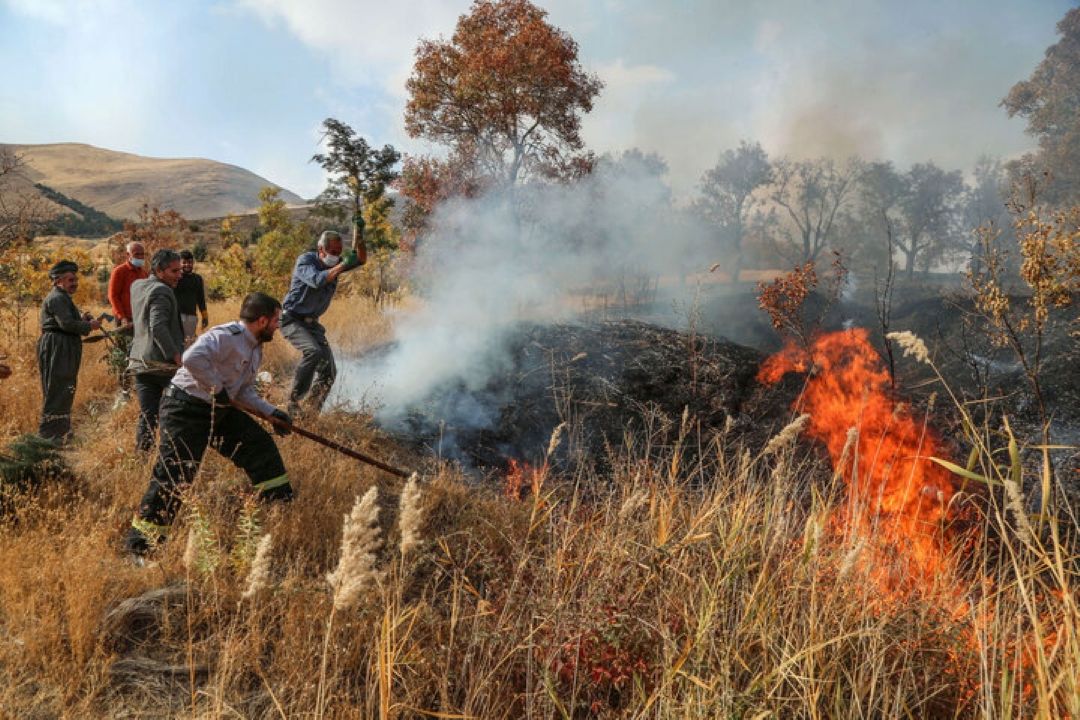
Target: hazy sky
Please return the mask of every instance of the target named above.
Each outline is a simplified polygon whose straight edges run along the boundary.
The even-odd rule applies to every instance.
[[[854,151],[904,164],[930,159],[948,167],[968,169],[980,154],[1013,155],[1033,145],[1021,120],[1009,120],[998,104],[1013,83],[1028,76],[1055,38],[1055,24],[1074,3],[1061,0],[672,0],[541,0],[552,21],[579,41],[582,63],[608,83],[583,133],[590,148],[599,152],[635,147],[660,153],[671,164],[671,185],[682,199],[691,196],[702,173],[741,138],[758,139],[771,154],[844,154]],[[348,123],[375,144],[392,143],[412,153],[430,149],[406,137],[403,130],[404,87],[418,38],[450,34],[469,2],[437,0],[0,0],[0,142],[31,143],[75,141],[152,156],[209,158],[244,166],[306,197],[318,193],[324,180],[320,169],[307,161],[317,148],[321,120],[333,116]]]

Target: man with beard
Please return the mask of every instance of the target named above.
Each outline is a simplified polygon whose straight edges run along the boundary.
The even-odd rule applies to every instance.
[[[281,305],[276,299],[257,291],[243,299],[239,321],[217,326],[200,336],[183,355],[183,364],[164,393],[160,409],[160,444],[149,487],[144,495],[127,536],[125,546],[136,562],[163,541],[180,507],[182,493],[196,475],[208,444],[244,471],[261,500],[289,500],[293,493],[280,453],[270,434],[247,413],[286,424],[274,426],[276,434],[289,435],[290,416],[257,395],[256,378],[262,358],[262,345],[271,341],[280,323]]]
[[[43,301],[40,316],[42,334],[38,343],[38,360],[44,399],[39,431],[40,437],[62,443],[69,437],[71,428],[70,419],[82,353],[82,337],[99,328],[101,324],[87,313],[80,314],[71,297],[79,289],[78,267],[73,261],[61,260],[48,271],[54,287]]]
[[[189,345],[195,340],[197,324],[196,309],[201,316],[201,328],[204,332],[208,326],[208,316],[204,282],[202,276],[194,272],[194,255],[190,250],[185,250],[180,253],[182,275],[174,291],[179,306],[180,318],[183,329],[185,346]]]
[[[174,290],[181,276],[181,257],[169,248],[156,251],[151,261],[151,274],[149,278],[135,281],[131,286],[132,314],[134,329],[134,337],[128,360],[128,371],[133,377],[134,391],[141,407],[136,432],[136,450],[146,453],[153,448],[161,398],[164,391],[181,363],[184,341],[177,301]]]

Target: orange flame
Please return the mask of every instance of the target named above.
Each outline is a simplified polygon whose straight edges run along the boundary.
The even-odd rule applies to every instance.
[[[548,466],[546,461],[537,468],[526,462],[511,458],[508,462],[509,466],[504,480],[503,493],[504,497],[513,500],[521,500],[525,491],[531,492],[534,497],[539,497],[548,470]]]
[[[842,475],[848,489],[846,504],[831,518],[836,532],[856,534],[869,543],[870,556],[861,558],[860,564],[888,597],[901,597],[930,586],[946,567],[950,549],[949,529],[950,503],[956,491],[952,475],[928,459],[940,453],[940,441],[934,430],[910,417],[892,394],[889,376],[863,328],[824,334],[816,338],[808,351],[791,343],[763,364],[757,378],[768,385],[779,381],[787,372],[810,372],[804,389],[795,406],[811,415],[807,435],[825,443],[835,469]],[[849,432],[854,427],[858,439],[849,446]]]

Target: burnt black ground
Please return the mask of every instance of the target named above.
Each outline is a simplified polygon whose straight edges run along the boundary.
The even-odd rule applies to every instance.
[[[763,355],[756,351],[718,338],[692,337],[667,328],[632,320],[545,325],[522,324],[507,339],[508,368],[479,391],[470,391],[470,401],[490,409],[487,425],[454,424],[455,411],[464,387],[443,387],[409,416],[408,436],[478,469],[504,469],[509,458],[535,463],[542,461],[553,429],[564,421],[574,430],[561,445],[555,461],[563,464],[601,460],[631,437],[641,442],[646,437],[658,447],[673,442],[684,412],[703,429],[723,428],[728,416],[738,417],[755,384],[753,378]]]
[[[393,434],[415,446],[480,471],[504,471],[509,458],[535,463],[543,459],[552,430],[564,420],[577,431],[564,439],[555,460],[565,470],[585,464],[602,465],[627,442],[650,443],[659,453],[676,440],[684,410],[700,438],[724,427],[730,416],[736,432],[752,443],[764,441],[791,418],[791,404],[801,388],[802,378],[790,377],[775,387],[762,388],[753,380],[761,361],[783,344],[758,306],[754,285],[715,286],[700,294],[694,311],[693,334],[660,325],[680,325],[669,300],[631,309],[626,318],[543,325],[524,323],[504,337],[507,362],[480,390],[443,386],[412,410],[404,426],[392,428]],[[1039,442],[1039,413],[1023,371],[1010,350],[993,346],[970,300],[962,295],[958,282],[898,287],[893,303],[889,331],[912,330],[925,341],[948,385],[977,421],[999,434],[1006,416],[1021,440],[1030,446]],[[1076,328],[1076,308],[1053,314],[1044,346],[1044,387],[1055,443],[1080,445],[1080,343],[1069,333]],[[897,397],[926,410],[933,394],[939,397],[931,413],[932,422],[958,455],[967,453],[957,411],[930,367],[905,357],[893,346]],[[871,296],[865,294],[830,304],[818,295],[807,300],[808,313],[825,331],[863,325],[881,352],[886,348]],[[1064,483],[1076,488],[1080,455],[1074,449],[1054,451],[1055,470]],[[1038,451],[1029,451],[1024,462],[1038,463]],[[465,403],[474,411],[459,412]]]

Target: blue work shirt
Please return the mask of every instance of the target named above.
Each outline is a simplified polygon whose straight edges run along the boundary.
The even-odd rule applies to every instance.
[[[282,303],[284,312],[295,317],[319,317],[327,310],[337,288],[337,280],[327,283],[328,268],[320,259],[317,252],[311,251],[301,254],[297,259],[291,278],[290,287]]]

